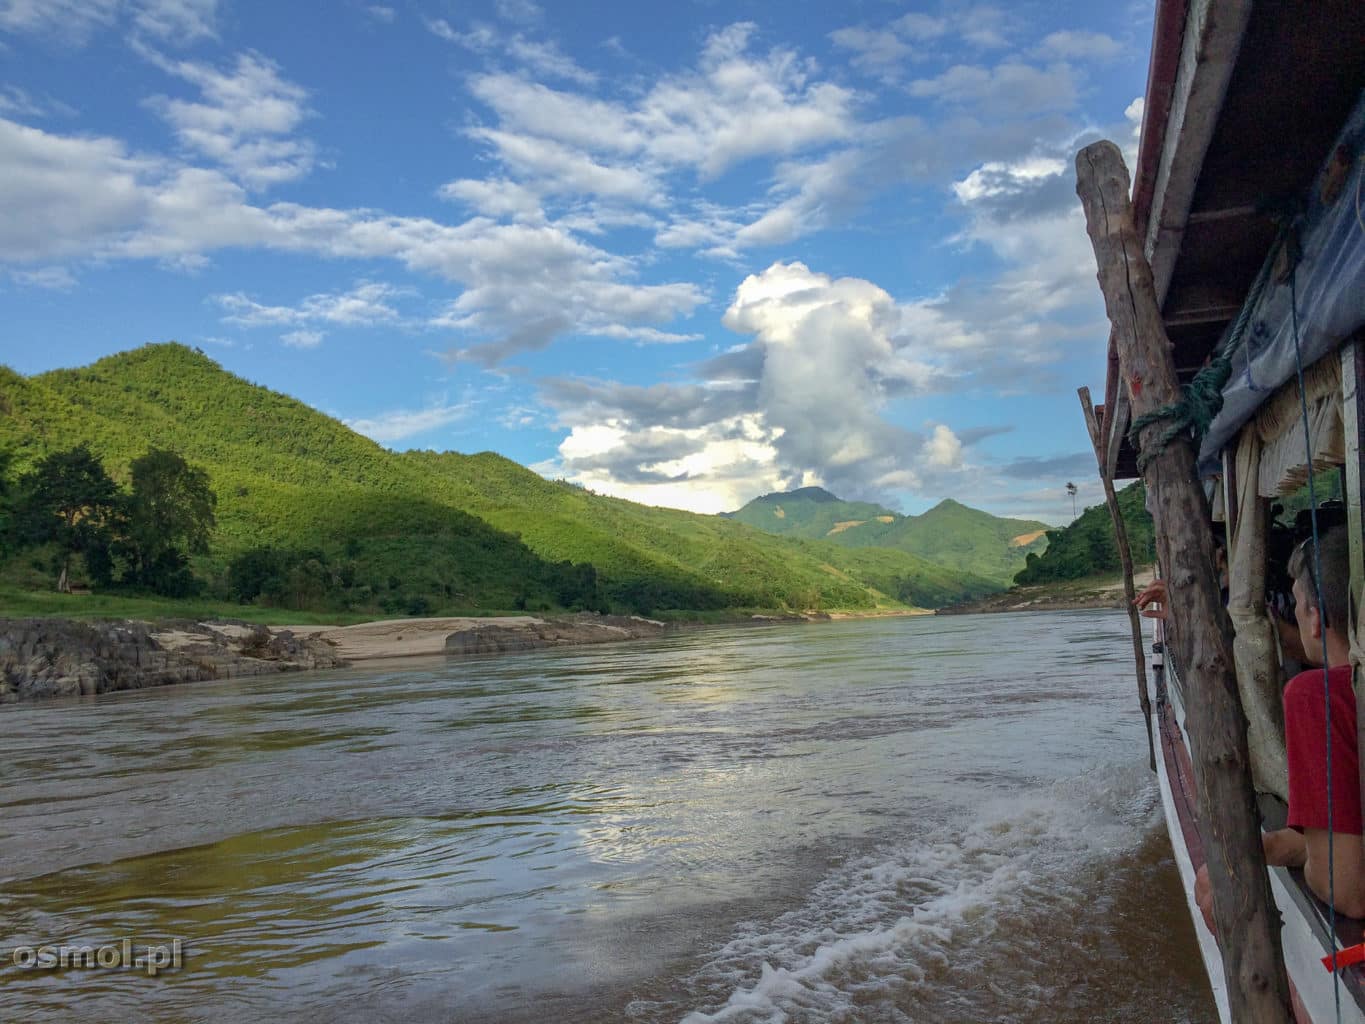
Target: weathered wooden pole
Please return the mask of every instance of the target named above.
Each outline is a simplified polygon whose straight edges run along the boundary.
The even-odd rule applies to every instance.
[[[1078,392],[1087,428],[1097,460],[1098,470],[1112,522],[1122,570],[1126,604],[1130,625],[1134,651],[1139,701],[1146,728],[1149,750],[1149,768],[1156,773],[1153,731],[1146,673],[1143,630],[1137,607],[1130,544],[1112,480],[1107,471],[1107,449],[1091,398],[1088,387],[1080,387]]]
[[[1209,516],[1190,443],[1182,435],[1151,455],[1143,472],[1152,503],[1160,561],[1165,571],[1179,663],[1185,671],[1188,697],[1186,724],[1192,740],[1200,819],[1233,1021],[1267,1024],[1294,1020],[1280,942],[1280,920],[1272,898],[1263,852],[1251,776],[1246,726],[1233,665],[1231,625],[1218,589]],[[1130,178],[1117,145],[1104,140],[1086,147],[1077,154],[1077,192],[1084,209],[1107,313],[1114,330],[1123,381],[1135,419],[1177,403],[1181,396],[1171,350],[1155,295],[1152,273],[1135,229],[1129,194]],[[1159,420],[1142,430],[1143,455],[1168,424]]]

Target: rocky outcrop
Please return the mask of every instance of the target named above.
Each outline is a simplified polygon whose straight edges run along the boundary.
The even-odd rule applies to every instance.
[[[500,623],[496,619],[474,622],[447,635],[445,641],[445,652],[452,655],[478,655],[517,652],[556,646],[581,645],[618,641],[653,636],[664,632],[667,627],[663,622],[632,616],[603,616],[587,613],[575,616],[553,619],[524,619],[514,623]]]
[[[39,698],[93,694],[189,682],[261,675],[286,671],[340,667],[345,664],[328,641],[242,622],[90,622],[56,619],[0,619],[0,703]]]

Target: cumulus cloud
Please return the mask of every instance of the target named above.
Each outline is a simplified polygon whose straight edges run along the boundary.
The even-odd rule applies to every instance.
[[[303,177],[311,171],[315,160],[315,148],[311,141],[292,135],[308,115],[306,90],[282,78],[277,65],[258,54],[240,54],[232,71],[222,71],[197,62],[156,60],[167,71],[199,88],[201,103],[157,95],[148,105],[168,122],[182,145],[190,152],[201,155],[224,167],[233,177],[250,188],[262,188]]]
[[[1008,424],[959,428],[949,422],[929,422],[921,432],[904,425],[917,399],[932,395],[1005,393],[1056,383],[1048,377],[1071,344],[1094,341],[1096,326],[1074,315],[1094,289],[1074,263],[1086,254],[1061,237],[1078,226],[1057,221],[1057,212],[1013,215],[1010,206],[1027,210],[1033,191],[1063,177],[1042,155],[978,174],[980,212],[1001,234],[993,242],[1010,266],[997,282],[951,289],[943,294],[899,302],[869,280],[825,276],[800,263],[776,263],[739,284],[722,322],[748,340],[693,368],[696,381],[642,386],[572,378],[543,382],[542,397],[569,432],[552,467],[542,467],[608,494],[706,511],[736,507],[760,492],[817,483],[843,496],[896,504],[903,494],[935,499],[948,495],[1021,514],[1059,515],[1042,488],[1025,491],[1019,484],[1059,474],[1080,475],[1073,458],[1002,461],[973,447],[1013,429]],[[1046,245],[1058,252],[1040,260],[1038,250]]]
[[[122,143],[114,139],[56,135],[0,118],[0,165],[6,169],[0,184],[0,258],[15,262],[40,262],[88,254],[93,238],[108,239],[144,218],[148,212],[150,185],[165,174],[164,161],[131,155]]]
[[[504,179],[461,179],[444,184],[438,191],[441,198],[463,203],[478,213],[497,219],[504,217],[528,221],[543,221],[545,217],[537,191],[520,184]]]
[[[894,399],[931,392],[943,384],[942,357],[930,340],[905,333],[905,309],[874,283],[856,278],[835,279],[797,263],[777,263],[741,282],[724,317],[725,326],[751,340],[700,368],[701,382],[643,387],[572,379],[546,382],[543,394],[570,432],[560,448],[556,468],[562,475],[608,493],[710,511],[735,507],[761,490],[819,482],[845,496],[883,498],[913,482],[916,487],[963,469],[963,443],[947,424],[936,424],[927,437],[898,425],[887,415]]]
[[[672,321],[690,315],[706,297],[700,285],[686,281],[639,282],[640,263],[585,243],[561,225],[500,223],[481,215],[454,225],[420,217],[398,217],[375,211],[320,208],[284,202],[254,206],[243,187],[220,172],[130,153],[117,139],[60,136],[0,119],[0,164],[7,168],[0,192],[0,261],[16,263],[50,262],[70,257],[154,259],[192,264],[221,247],[247,247],[312,254],[335,259],[392,260],[412,271],[459,285],[461,294],[437,316],[434,326],[459,331],[474,341],[467,354],[490,365],[518,352],[544,347],[560,334],[577,330],[649,340],[651,328],[663,332],[654,340],[666,340]]]
[[[491,73],[473,77],[470,90],[497,114],[499,126],[472,128],[473,136],[490,144],[512,170],[535,179],[543,191],[614,195],[646,203],[657,202],[664,193],[661,179],[667,172],[684,168],[710,180],[745,160],[761,156],[784,156],[850,137],[855,124],[855,94],[840,85],[812,80],[813,66],[789,49],[775,48],[762,55],[749,52],[754,25],[740,23],[710,35],[694,69],[663,77],[634,102],[609,101],[551,88],[515,75]]]

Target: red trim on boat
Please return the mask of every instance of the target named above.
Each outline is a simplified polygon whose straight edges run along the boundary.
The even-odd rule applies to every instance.
[[[1168,702],[1162,705],[1160,712],[1160,734],[1162,750],[1182,838],[1192,864],[1196,872],[1204,866],[1206,860],[1198,828],[1197,795],[1191,757],[1172,705]],[[1292,1007],[1297,1024],[1314,1024],[1303,1003],[1291,976],[1289,982]]]

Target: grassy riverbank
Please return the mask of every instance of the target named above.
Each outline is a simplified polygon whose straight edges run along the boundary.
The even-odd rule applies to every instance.
[[[327,625],[344,626],[377,621],[403,621],[399,618],[352,612],[301,611],[207,599],[178,600],[115,594],[90,594],[72,595],[0,586],[0,618],[62,618],[79,620],[118,619],[145,621],[182,620],[240,620],[269,626],[292,625]],[[717,624],[752,621],[755,616],[789,615],[793,613],[761,608],[734,608],[710,611],[660,611],[649,617],[675,623]],[[929,614],[926,609],[903,606],[890,606],[877,609],[833,609],[822,613],[834,618]],[[485,618],[526,616],[526,612],[513,609],[452,609],[440,611],[440,618]],[[554,619],[568,612],[537,613]]]

